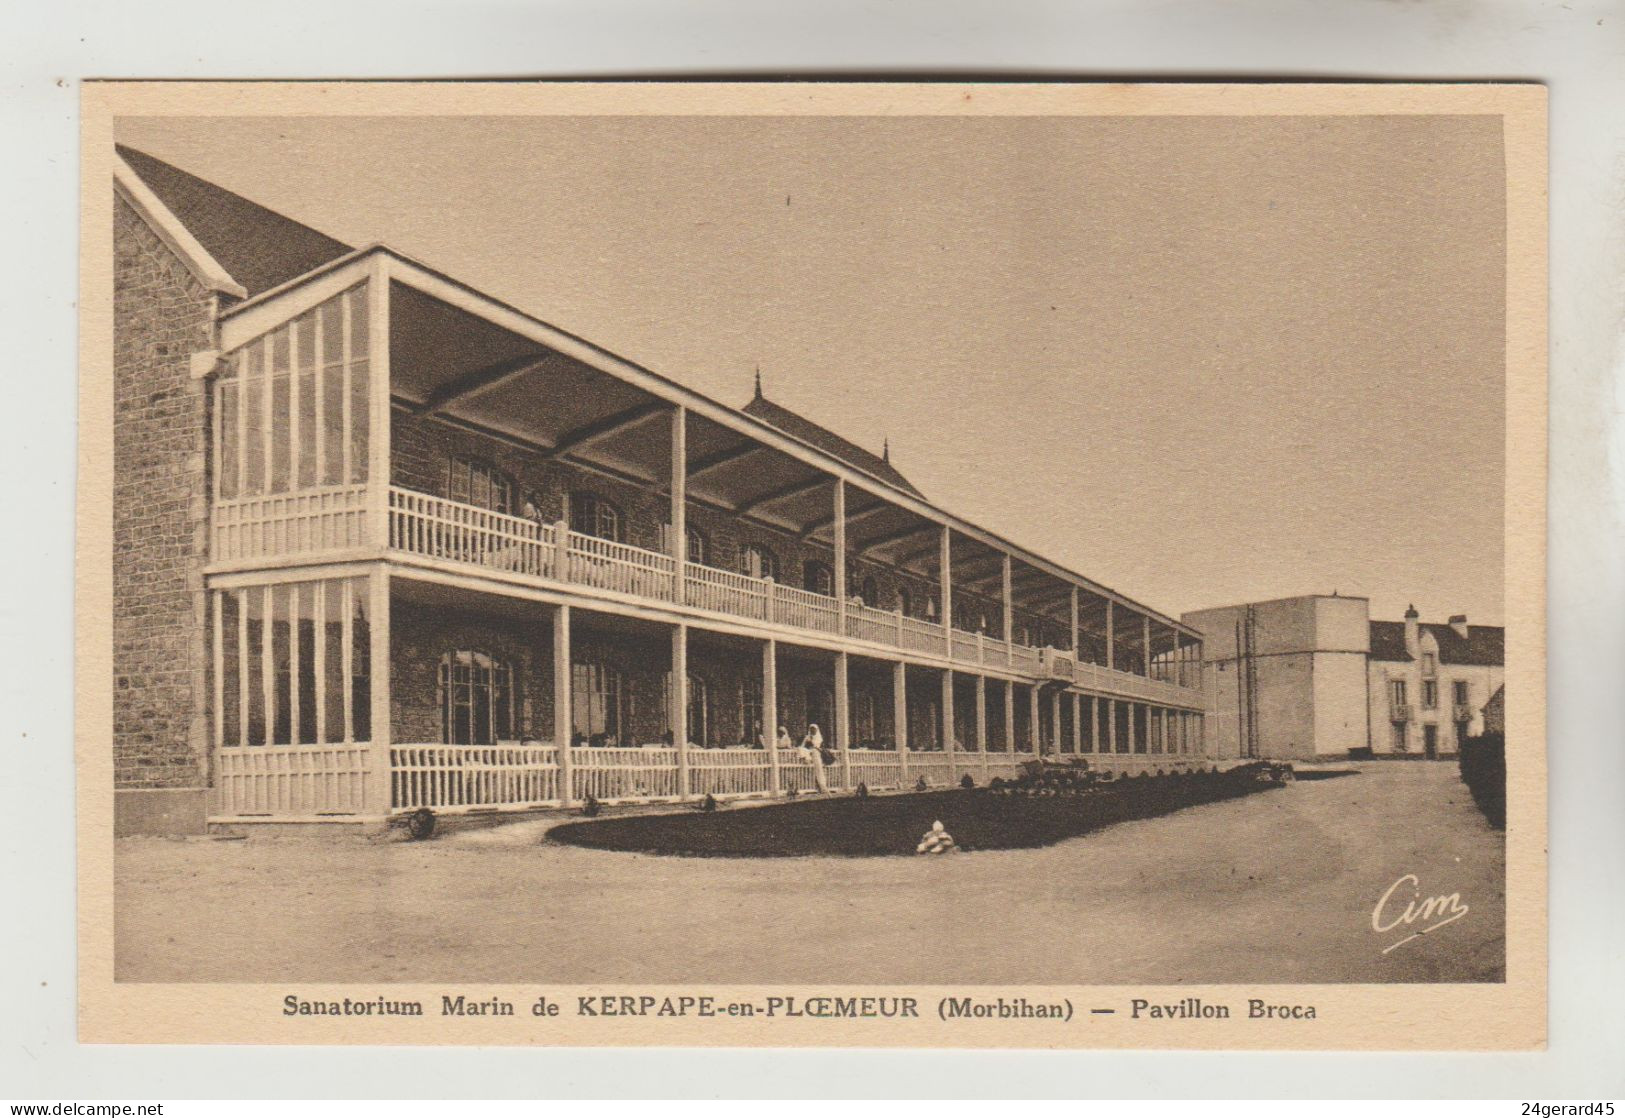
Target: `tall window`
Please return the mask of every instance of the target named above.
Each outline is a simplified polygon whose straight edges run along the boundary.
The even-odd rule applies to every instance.
[[[871,607],[877,607],[879,598],[876,581],[873,576],[867,576],[862,579],[859,590],[859,596],[864,605]]]
[[[1391,725],[1391,744],[1394,752],[1403,753],[1408,751],[1407,726],[1402,722],[1396,722]]]
[[[1407,685],[1405,680],[1390,680],[1389,684],[1390,702],[1394,707],[1404,707],[1407,702]]]
[[[818,725],[826,744],[833,746],[834,696],[831,688],[818,685],[808,687],[806,694],[806,705],[809,723]],[[800,740],[799,734],[795,734],[796,741]],[[806,728],[801,728],[803,734]]]
[[[615,505],[593,494],[579,491],[570,494],[570,528],[576,533],[616,542],[623,542],[623,522],[620,512]]]
[[[623,701],[622,676],[617,668],[598,662],[577,662],[572,665],[572,729],[575,737],[588,744],[619,744],[621,736]]]
[[[688,744],[701,747],[710,745],[710,698],[706,679],[690,673],[687,677],[687,704],[685,721]],[[663,724],[669,732],[671,724],[670,714],[672,707],[672,674],[668,671],[663,678],[663,690],[665,698]]]
[[[829,564],[818,560],[806,560],[803,565],[803,588],[811,592],[827,596],[834,594],[834,572]]]
[[[225,501],[332,485],[359,484],[367,479],[369,426],[368,349],[370,342],[366,284],[357,285],[233,352],[215,386],[217,497]]]
[[[1436,680],[1426,678],[1422,683],[1422,705],[1424,709],[1431,710],[1437,709],[1438,703],[1438,684]]]
[[[455,651],[442,656],[439,668],[438,695],[442,718],[442,742],[446,744],[492,744],[514,738],[515,710],[514,676],[511,664],[480,651]]]
[[[1422,653],[1422,674],[1429,676],[1436,674],[1437,668],[1437,660],[1435,654],[1431,653]]]
[[[746,546],[741,553],[741,573],[754,578],[769,578],[778,579],[779,571],[777,558],[771,551],[760,545],[752,544]]]
[[[1453,698],[1453,703],[1458,706],[1465,706],[1470,702],[1469,695],[1469,685],[1467,681],[1458,680],[1452,682]]]
[[[449,499],[510,515],[515,511],[514,488],[509,478],[487,462],[476,458],[452,457],[447,464],[446,492]]]
[[[758,743],[771,745],[776,735],[776,727],[765,727],[764,720],[762,683],[760,678],[749,676],[741,680],[740,693],[740,722],[742,742],[755,747]]]
[[[311,745],[364,741],[370,736],[370,630],[366,578],[313,580],[215,592],[219,660],[216,741],[219,746]]]
[[[912,596],[907,586],[899,586],[897,591],[898,597],[898,607],[902,614],[910,617],[914,616],[914,604]]]
[[[851,697],[852,705],[851,713],[853,740],[861,746],[871,746],[876,743],[878,736],[878,703],[875,693],[865,686],[854,690]]]

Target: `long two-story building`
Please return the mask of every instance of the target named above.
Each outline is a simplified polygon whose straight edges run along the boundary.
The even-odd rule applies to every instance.
[[[1101,769],[1177,771],[1202,761],[1201,632],[954,515],[921,493],[893,464],[766,398],[761,387],[742,409],[717,402],[381,245],[353,248],[140,152],[119,148],[115,174],[115,750],[120,831],[196,830],[210,823],[373,821],[401,812],[523,809],[600,801],[778,794],[814,788],[817,777],[794,751],[775,748],[780,726],[796,741],[815,723],[836,753],[827,780],[843,788],[986,781],[1038,753],[1087,754]]]

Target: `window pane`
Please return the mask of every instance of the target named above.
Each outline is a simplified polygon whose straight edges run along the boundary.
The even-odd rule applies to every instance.
[[[323,429],[323,461],[321,465],[321,484],[339,484],[344,482],[343,453],[345,442],[343,415],[344,388],[342,358],[342,324],[339,301],[333,300],[319,308],[321,352],[323,367],[321,412]]]
[[[294,585],[297,644],[299,655],[299,669],[296,681],[299,716],[295,742],[299,744],[313,744],[317,742],[317,706],[315,664],[315,642],[316,636],[314,618],[316,595],[321,592],[321,583],[305,582]]]
[[[240,744],[241,729],[240,692],[240,673],[242,666],[239,661],[240,619],[236,591],[216,592],[215,597],[222,619],[221,678],[222,709],[219,713],[221,724],[220,739],[226,747]]]
[[[351,579],[353,601],[352,618],[352,703],[355,740],[366,741],[371,739],[370,650],[370,624],[368,600],[368,578]]]
[[[272,614],[271,625],[273,668],[273,702],[271,743],[279,745],[291,744],[291,647],[290,612],[291,587],[283,585],[271,587]]]
[[[289,488],[290,470],[290,386],[289,379],[290,341],[287,327],[273,333],[270,338],[270,374],[272,378],[271,405],[272,409],[268,434],[272,444],[271,473],[268,484],[268,492],[285,492]]]
[[[344,297],[349,300],[349,317],[351,330],[350,341],[350,349],[352,360],[365,360],[369,355],[369,311],[368,288],[363,284],[348,292]]]
[[[235,498],[238,494],[241,445],[238,431],[239,383],[234,380],[222,380],[218,386],[218,409],[220,437],[216,465],[218,473],[220,497],[224,499]]]
[[[265,617],[263,605],[263,587],[249,587],[244,594],[245,622],[247,633],[247,745],[266,745],[266,717],[263,682],[263,640],[265,633]]]
[[[353,362],[351,369],[351,483],[358,483],[367,481],[368,465],[369,414],[368,407],[368,363],[363,360]]]
[[[263,342],[255,342],[248,347],[244,354],[244,375],[242,379],[242,404],[244,411],[244,443],[243,450],[242,493],[246,496],[258,495],[264,491],[264,447]]]
[[[347,693],[347,674],[343,654],[342,636],[344,615],[343,582],[339,580],[329,580],[320,584],[325,609],[324,688],[325,721],[324,730],[326,743],[343,742],[345,730],[345,700]]]

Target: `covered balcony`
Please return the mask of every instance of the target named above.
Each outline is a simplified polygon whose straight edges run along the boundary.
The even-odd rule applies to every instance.
[[[746,635],[793,632],[811,646],[885,655],[1189,707],[1200,707],[1198,637],[935,509],[881,459],[860,459],[818,441],[830,433],[781,419],[761,397],[742,412],[716,403],[385,250],[372,248],[233,309],[225,318],[215,384],[216,459],[211,572],[217,576],[284,567],[389,561],[471,585],[523,587],[553,601],[584,597],[634,616],[687,619]]]

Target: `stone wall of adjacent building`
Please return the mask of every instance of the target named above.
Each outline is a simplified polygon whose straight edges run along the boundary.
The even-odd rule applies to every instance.
[[[208,409],[205,384],[190,375],[191,354],[212,347],[213,299],[138,214],[118,198],[114,224],[114,421],[113,578],[114,751],[116,787],[122,790],[202,788],[207,782],[207,613],[202,571],[207,557],[207,449]]]

